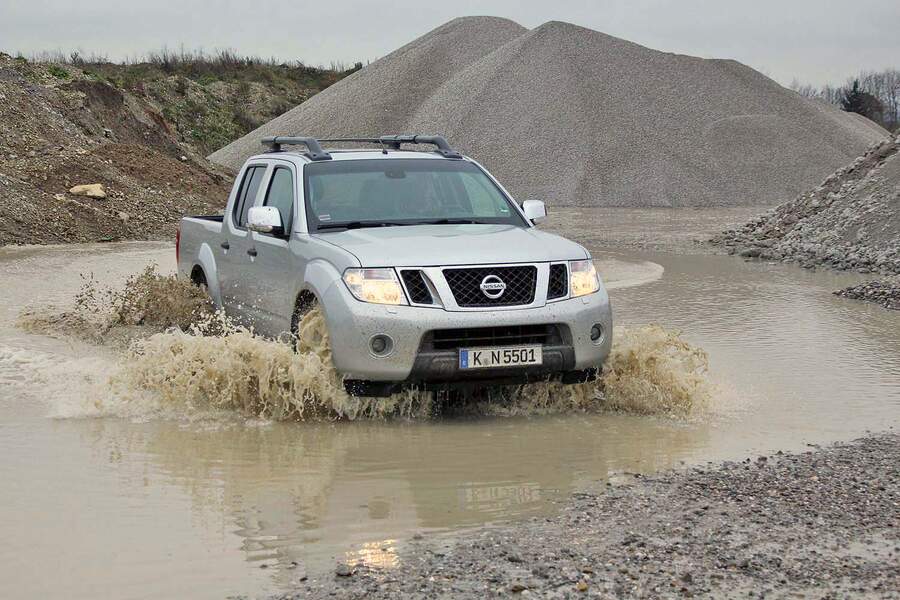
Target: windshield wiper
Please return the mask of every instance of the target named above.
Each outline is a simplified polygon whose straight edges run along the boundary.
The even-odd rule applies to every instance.
[[[492,224],[487,222],[478,220],[461,218],[455,219],[448,218],[438,219],[439,220],[425,221],[417,222],[416,224],[438,225],[451,224],[455,225],[458,224]]]
[[[492,224],[488,222],[471,219],[459,218],[461,219],[442,218],[444,219],[400,222],[392,221],[359,221],[337,222],[320,223],[317,227],[317,231],[335,229],[352,229],[382,227],[399,226],[430,225],[448,225],[471,224]]]
[[[347,222],[322,223],[317,225],[316,230],[339,229],[353,229],[377,227],[400,226],[410,225],[412,223],[407,223],[383,221],[351,221]]]

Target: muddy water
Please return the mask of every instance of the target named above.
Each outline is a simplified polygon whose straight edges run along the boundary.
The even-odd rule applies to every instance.
[[[399,422],[278,423],[222,417],[195,421],[162,420],[135,412],[131,418],[91,418],[93,396],[121,358],[121,351],[21,331],[14,324],[21,308],[37,302],[66,306],[85,272],[114,283],[155,260],[164,269],[172,267],[172,248],[162,244],[0,250],[0,525],[8,540],[0,550],[0,597],[222,597],[229,594],[275,592],[305,573],[317,578],[339,559],[362,560],[388,566],[397,561],[397,549],[416,531],[448,532],[481,523],[546,514],[571,491],[633,473],[781,449],[792,450],[897,426],[900,419],[900,314],[833,297],[829,292],[860,278],[714,256],[611,249],[608,237],[583,240],[595,249],[621,324],[657,323],[682,329],[687,339],[707,350],[720,392],[710,411],[688,420],[617,414]],[[704,222],[672,223],[671,215],[657,216],[604,214],[604,227],[615,231],[615,218],[653,230],[655,218],[673,239],[706,226]],[[571,228],[563,218],[554,226]]]

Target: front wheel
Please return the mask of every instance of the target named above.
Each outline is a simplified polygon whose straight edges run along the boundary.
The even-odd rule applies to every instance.
[[[291,330],[293,348],[298,352],[311,352],[330,362],[331,356],[327,327],[323,313],[317,301],[313,298],[302,302],[298,301],[297,306],[292,317]]]

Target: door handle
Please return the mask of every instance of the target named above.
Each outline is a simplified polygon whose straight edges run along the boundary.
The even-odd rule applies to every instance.
[[[247,254],[251,256],[252,257],[256,257],[258,253],[256,249],[255,248],[251,248],[247,250]]]
[[[221,248],[225,250],[228,250],[230,247],[230,245],[228,241],[224,241],[220,243]]]

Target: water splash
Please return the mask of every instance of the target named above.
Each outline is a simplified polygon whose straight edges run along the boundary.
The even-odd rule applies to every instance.
[[[314,420],[344,418],[351,419],[395,416],[420,417],[430,404],[424,396],[411,392],[384,399],[353,398],[345,392],[341,378],[332,366],[327,333],[320,311],[314,309],[302,320],[297,352],[289,342],[266,339],[241,326],[232,323],[221,312],[208,317],[186,331],[171,331],[136,341],[121,369],[110,381],[116,408],[120,406],[123,398],[139,401],[150,391],[162,406],[195,413],[229,411],[245,416],[279,420]]]
[[[678,332],[654,324],[639,327],[615,328],[612,352],[602,378],[606,408],[646,414],[661,413],[687,414],[704,410],[709,407],[715,390],[708,377],[708,355],[704,350],[685,341]]]
[[[118,399],[139,392],[152,392],[164,406],[181,408],[189,412],[230,411],[248,417],[284,420],[386,418],[426,418],[449,412],[488,415],[530,415],[611,410],[651,414],[688,415],[707,406],[713,390],[706,377],[707,366],[706,353],[682,340],[676,333],[655,325],[616,330],[614,350],[602,377],[596,382],[566,386],[551,382],[484,390],[455,396],[442,403],[442,396],[412,389],[385,399],[354,398],[345,393],[340,375],[333,369],[324,318],[318,309],[313,309],[302,322],[297,352],[290,343],[262,338],[216,314],[212,329],[205,323],[186,332],[176,331],[156,335],[134,343],[131,354],[111,383]]]
[[[446,414],[499,415],[507,416],[609,411],[686,416],[706,409],[714,392],[707,376],[708,362],[706,353],[683,340],[678,333],[656,325],[615,329],[613,350],[601,378],[594,382],[567,386],[550,382],[511,387],[490,388],[452,396],[413,390],[378,399],[352,397],[345,392],[341,377],[333,367],[325,318],[316,306],[302,320],[295,350],[292,339],[274,340],[262,337],[213,310],[207,294],[176,276],[161,276],[151,267],[129,279],[123,290],[98,289],[89,279],[77,298],[75,310],[60,314],[25,314],[20,322],[27,328],[71,335],[104,345],[113,340],[127,340],[127,354],[101,388],[92,393],[87,414],[120,415],[132,417],[229,418],[280,420],[317,420],[391,418],[424,419]]]
[[[119,343],[126,345],[129,341],[174,327],[185,329],[213,312],[215,306],[206,291],[177,276],[159,274],[157,265],[150,265],[140,272],[129,277],[121,288],[102,287],[92,276],[82,276],[83,283],[74,300],[74,308],[62,312],[47,307],[26,309],[19,317],[18,325],[27,331],[40,334],[69,336],[95,344],[108,345]]]

